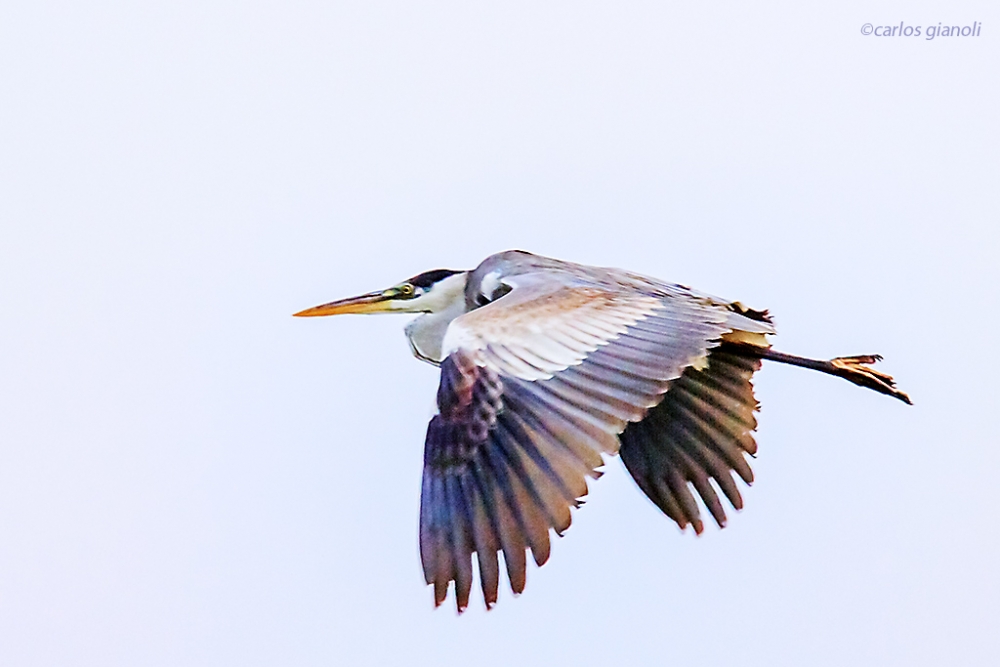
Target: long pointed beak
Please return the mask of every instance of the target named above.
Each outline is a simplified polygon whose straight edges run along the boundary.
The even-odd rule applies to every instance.
[[[391,293],[379,291],[336,301],[303,310],[294,314],[295,317],[314,317],[356,313],[368,313],[387,312],[391,310],[392,298]]]

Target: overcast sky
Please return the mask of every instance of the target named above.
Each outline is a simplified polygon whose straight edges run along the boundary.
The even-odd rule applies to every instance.
[[[0,664],[16,666],[607,665],[988,665],[1000,650],[1000,518],[997,333],[1000,329],[1000,13],[991,2],[698,3],[690,10],[656,2],[145,2],[9,2],[0,11]],[[487,255],[511,248],[647,273],[773,312],[781,351],[822,357],[879,352],[915,407],[801,369],[767,366],[756,378],[760,415],[755,483],[726,529],[682,534],[639,491],[614,459],[543,568],[530,568],[526,592],[516,600],[506,588],[488,614],[477,591],[466,615],[434,608],[418,562],[417,527],[423,435],[433,408],[437,371],[412,359],[402,333],[405,317],[291,318],[300,308],[387,286],[427,268],[471,268]],[[981,25],[978,36],[925,38],[927,25]],[[921,25],[920,37],[863,35],[862,29]]]

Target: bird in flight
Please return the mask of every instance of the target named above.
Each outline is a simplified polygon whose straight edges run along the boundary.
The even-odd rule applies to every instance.
[[[514,250],[491,255],[472,271],[436,270],[425,272],[387,289],[329,303],[295,313],[300,317],[361,313],[420,313],[404,328],[414,356],[441,368],[437,408],[426,433],[419,525],[420,554],[426,582],[433,587],[436,607],[444,601],[452,581],[459,613],[467,607],[473,582],[472,557],[477,559],[480,583],[487,609],[497,602],[501,552],[512,592],[519,595],[525,587],[527,550],[540,567],[550,555],[550,529],[561,535],[571,524],[571,511],[587,493],[587,477],[599,478],[604,455],[618,455],[643,493],[682,529],[704,530],[696,495],[721,528],[727,520],[716,486],[736,510],[744,506],[733,472],[749,485],[754,477],[746,457],[755,453],[756,402],[750,380],[765,359],[821,371],[910,403],[891,377],[869,366],[881,357],[865,355],[818,361],[774,351],[766,337],[776,332],[768,313],[624,270],[586,266]]]

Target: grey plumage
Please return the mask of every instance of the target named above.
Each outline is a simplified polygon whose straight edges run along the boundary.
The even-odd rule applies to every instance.
[[[437,412],[427,429],[420,514],[420,550],[425,578],[440,605],[453,581],[458,610],[467,607],[473,582],[472,558],[477,558],[484,601],[489,608],[498,598],[501,552],[512,590],[519,594],[525,587],[527,550],[540,566],[550,555],[550,530],[561,535],[571,524],[571,512],[587,492],[586,477],[599,478],[604,455],[619,455],[642,491],[680,527],[703,531],[697,497],[721,527],[727,517],[716,487],[736,510],[744,504],[733,474],[749,485],[754,477],[746,457],[755,453],[756,402],[750,380],[765,358],[821,370],[909,402],[889,377],[868,367],[875,357],[851,357],[824,362],[773,352],[765,336],[775,332],[768,314],[626,271],[589,267],[515,251],[490,256],[472,272],[436,271],[418,276],[391,289],[302,311],[304,316],[359,312],[421,312],[405,330],[417,357],[441,366]]]

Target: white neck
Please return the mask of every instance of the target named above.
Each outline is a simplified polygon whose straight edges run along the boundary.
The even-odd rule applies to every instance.
[[[443,361],[442,350],[442,342],[448,327],[452,320],[465,313],[467,309],[465,297],[466,273],[459,273],[444,279],[433,287],[428,293],[410,302],[413,306],[419,305],[426,312],[410,322],[405,328],[412,352],[417,358],[437,366]]]

